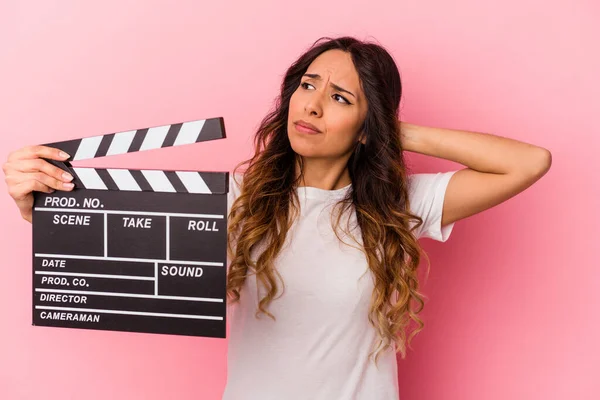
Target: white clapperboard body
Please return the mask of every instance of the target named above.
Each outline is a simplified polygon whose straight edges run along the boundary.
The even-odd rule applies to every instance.
[[[79,168],[70,164],[50,161],[74,175],[75,188],[71,192],[56,191],[50,194],[35,192],[33,214],[33,325],[105,330],[173,334],[224,338],[226,329],[226,261],[228,172],[213,172]],[[69,153],[73,161],[180,145],[225,138],[223,118],[212,118],[46,144]]]

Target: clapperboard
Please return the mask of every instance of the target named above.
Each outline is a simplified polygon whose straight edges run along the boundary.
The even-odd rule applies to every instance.
[[[217,337],[224,338],[226,329],[226,264],[228,172],[215,172],[79,168],[68,162],[180,145],[225,138],[223,118],[212,118],[46,144],[69,153],[72,157],[65,163],[50,161],[73,175],[75,187],[71,192],[57,191],[50,194],[35,192],[33,214],[33,325],[59,327]]]

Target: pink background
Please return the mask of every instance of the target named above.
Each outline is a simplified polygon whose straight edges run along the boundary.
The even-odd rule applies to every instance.
[[[333,1],[285,5],[282,1],[225,2],[105,1],[94,7],[79,1],[4,1],[0,3],[1,157],[3,163],[9,151],[25,145],[70,139],[195,119],[224,116],[228,140],[103,159],[80,164],[103,167],[228,170],[251,152],[251,135],[272,104],[287,66],[319,36],[347,34],[376,39],[391,51],[400,67],[404,89],[402,119],[417,124],[488,132],[540,145],[553,151],[553,168],[537,185],[496,208],[459,222],[449,243],[422,241],[432,260],[431,274],[423,289],[429,298],[424,314],[426,329],[416,338],[407,360],[399,360],[400,397],[405,400],[592,399],[600,399],[600,351],[598,238],[600,217],[598,166],[600,93],[600,5],[594,0],[416,1]],[[31,226],[22,220],[6,190],[0,195],[2,272],[0,286],[0,399],[219,399],[226,380],[226,340],[191,337],[36,327],[31,327]],[[458,169],[458,164],[413,154],[409,156],[416,172]]]

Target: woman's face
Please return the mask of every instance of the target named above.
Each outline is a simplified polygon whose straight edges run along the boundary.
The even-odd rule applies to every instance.
[[[290,101],[287,127],[289,140],[294,151],[305,158],[335,159],[350,155],[359,139],[365,140],[360,136],[359,130],[366,116],[367,108],[366,99],[360,85],[358,74],[352,61],[350,54],[339,50],[330,50],[323,53],[310,64],[298,87],[291,97]],[[303,123],[312,124],[319,132],[302,127]]]

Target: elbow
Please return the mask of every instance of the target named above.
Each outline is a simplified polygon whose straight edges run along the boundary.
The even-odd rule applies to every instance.
[[[548,172],[551,167],[552,163],[552,155],[550,151],[544,148],[540,148],[536,151],[536,155],[537,156],[533,157],[532,171],[535,176],[539,178],[543,176]]]

